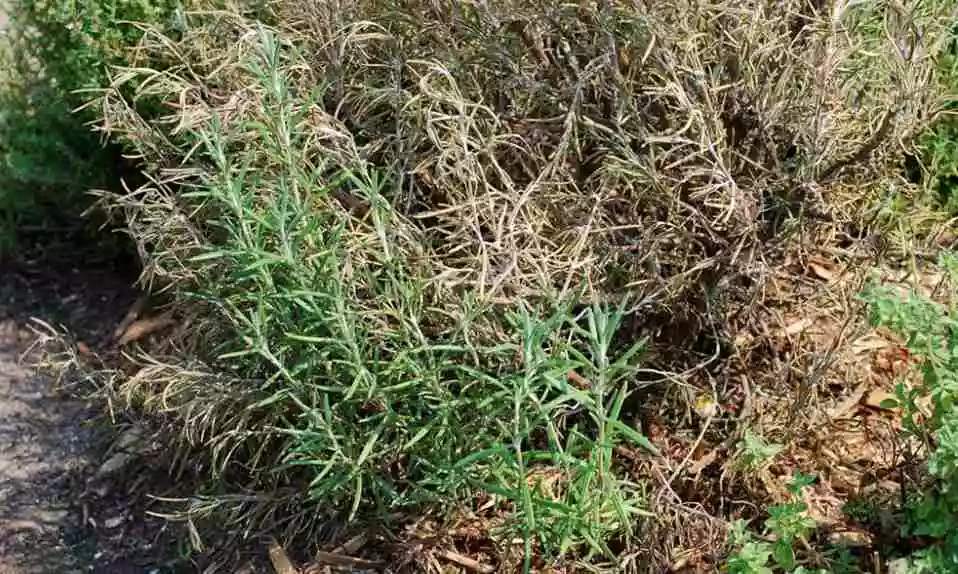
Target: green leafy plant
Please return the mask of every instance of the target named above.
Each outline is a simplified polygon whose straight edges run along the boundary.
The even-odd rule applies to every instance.
[[[938,540],[937,544],[918,552],[914,558],[915,571],[954,571],[958,566],[958,411],[958,313],[953,295],[958,275],[958,259],[949,254],[942,257],[940,265],[946,272],[946,288],[942,293],[948,297],[948,304],[943,304],[913,292],[903,294],[897,288],[873,284],[862,295],[868,303],[873,324],[889,328],[905,337],[908,354],[914,358],[922,375],[920,384],[910,388],[899,382],[894,398],[885,406],[901,407],[904,432],[926,446],[929,452],[927,468],[933,487],[914,498],[906,507],[907,519],[901,530],[904,536],[917,536]],[[930,398],[931,412],[924,411],[919,404],[919,398]]]
[[[766,247],[754,240],[802,223],[792,216],[797,182],[857,213],[899,156],[901,131],[920,120],[926,99],[935,96],[924,56],[906,60],[898,42],[937,37],[937,20],[918,13],[912,21],[863,4],[794,19],[762,2],[670,4],[467,3],[447,10],[427,2],[335,3],[283,0],[259,4],[280,23],[272,28],[240,6],[184,15],[184,30],[143,44],[144,65],[118,66],[96,104],[111,135],[141,157],[149,182],[133,191],[101,196],[124,219],[144,261],[144,282],[161,289],[190,327],[118,374],[107,390],[132,411],[161,412],[167,429],[179,432],[186,452],[206,457],[210,480],[172,515],[198,523],[228,524],[248,537],[280,527],[292,537],[312,538],[333,519],[388,528],[426,516],[439,523],[454,512],[478,514],[506,539],[522,539],[527,571],[534,556],[608,559],[645,514],[643,464],[635,451],[653,450],[635,423],[643,418],[640,388],[670,380],[641,370],[640,333],[670,334],[655,357],[668,369],[699,358],[705,333],[746,304],[740,275]],[[743,468],[761,470],[782,448],[748,432],[740,448]],[[795,508],[783,508],[771,524],[796,541],[803,536]],[[863,17],[881,34],[866,42],[858,28]],[[142,113],[142,103],[163,103],[161,118]]]
[[[241,488],[262,492],[264,512],[251,512],[248,502],[230,507],[228,496],[218,510],[240,514],[239,521],[265,516],[255,527],[270,529],[278,475],[296,487],[280,491],[303,529],[314,521],[375,516],[384,523],[408,513],[439,514],[484,497],[506,520],[498,526],[504,537],[524,539],[527,570],[535,553],[557,558],[575,550],[579,556],[612,556],[609,539],[628,540],[646,510],[642,485],[634,483],[613,460],[617,447],[656,450],[623,411],[645,343],[639,340],[625,346],[616,340],[627,305],[580,305],[577,289],[565,297],[492,305],[466,289],[451,298],[434,264],[422,256],[422,231],[391,207],[385,196],[390,182],[353,155],[350,147],[316,154],[308,107],[299,107],[286,64],[290,53],[271,31],[261,28],[249,37],[255,49],[243,55],[241,72],[258,100],[244,115],[224,119],[214,116],[185,128],[179,135],[202,165],[171,208],[192,211],[198,222],[186,244],[152,261],[179,281],[181,300],[203,307],[210,326],[197,353],[204,366],[190,369],[171,367],[128,382],[131,396],[149,396],[160,380],[167,387],[165,405],[141,404],[187,416],[187,436],[216,435],[212,466],[220,490],[238,467],[250,478]],[[137,210],[144,196],[117,195],[115,200]],[[174,223],[185,221],[146,210],[144,217],[161,217]],[[202,518],[205,513],[193,509],[189,518]],[[361,205],[362,215],[343,207]]]
[[[759,435],[746,428],[742,440],[737,443],[737,450],[736,459],[740,467],[747,470],[756,470],[770,464],[775,457],[784,449],[784,445],[769,442]]]
[[[765,520],[761,540],[749,530],[747,521],[739,520],[732,524],[730,540],[734,548],[728,559],[727,570],[733,574],[773,574],[773,566],[783,571],[795,574],[802,572],[813,572],[796,563],[795,544],[807,544],[809,534],[813,531],[816,525],[815,521],[806,515],[807,505],[799,500],[802,488],[814,482],[816,478],[797,472],[787,487],[794,499],[786,503],[772,506],[768,510],[769,517]]]

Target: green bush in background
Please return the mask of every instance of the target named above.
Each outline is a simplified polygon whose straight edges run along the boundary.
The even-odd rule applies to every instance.
[[[129,22],[154,23],[167,29],[179,3],[175,0],[52,0],[48,1],[12,0],[3,8],[10,19],[0,38],[0,124],[0,250],[11,247],[18,231],[37,226],[44,228],[58,227],[57,221],[73,224],[84,208],[84,193],[90,189],[117,185],[122,167],[120,148],[105,143],[89,124],[96,118],[94,111],[81,109],[91,96],[91,91],[101,88],[108,82],[108,67],[128,63],[134,48],[143,34],[142,28]]]
[[[928,181],[930,188],[943,208],[952,213],[958,213],[958,40],[954,39],[946,52],[941,58],[941,78],[949,93],[949,97],[944,114],[933,129],[919,139],[919,145],[924,165],[931,177]],[[955,32],[958,39],[958,25],[955,26]]]

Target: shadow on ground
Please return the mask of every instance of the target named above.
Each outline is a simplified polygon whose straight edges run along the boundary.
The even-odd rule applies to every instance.
[[[113,259],[62,248],[26,250],[0,262],[0,574],[20,574],[74,572],[98,572],[114,574],[172,571],[171,563],[155,556],[169,553],[169,548],[160,549],[164,525],[144,516],[142,500],[124,500],[124,492],[106,492],[91,483],[112,437],[106,425],[96,424],[101,412],[82,401],[59,390],[50,379],[37,375],[28,365],[35,349],[37,320],[67,329],[92,346],[105,341],[137,296],[130,286],[135,277]]]

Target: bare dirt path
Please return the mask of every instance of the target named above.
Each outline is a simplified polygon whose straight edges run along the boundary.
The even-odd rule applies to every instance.
[[[115,326],[134,297],[127,277],[111,269],[97,270],[86,261],[82,268],[58,257],[56,264],[43,257],[21,257],[16,261],[0,261],[0,574],[30,574],[94,572],[109,574],[167,572],[172,570],[151,556],[154,546],[149,533],[156,525],[147,525],[134,500],[125,500],[122,490],[113,487],[109,493],[90,482],[106,455],[110,436],[108,425],[97,424],[99,409],[57,388],[53,382],[30,369],[27,355],[37,337],[30,327],[34,318],[65,327],[93,345]],[[80,255],[71,262],[83,261]]]
[[[86,571],[82,562],[90,558],[71,536],[79,527],[69,495],[76,489],[74,482],[85,466],[85,454],[94,440],[91,429],[83,427],[85,416],[83,405],[56,395],[48,381],[20,364],[20,355],[29,343],[30,333],[15,321],[8,319],[0,323],[0,574]]]

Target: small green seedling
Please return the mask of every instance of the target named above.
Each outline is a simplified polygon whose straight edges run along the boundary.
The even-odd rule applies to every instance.
[[[784,449],[784,445],[768,442],[759,435],[754,433],[750,430],[746,430],[744,434],[743,440],[737,443],[737,462],[740,467],[745,470],[757,470],[766,466]]]
[[[805,544],[816,525],[815,520],[806,515],[807,505],[799,500],[802,488],[815,482],[815,477],[797,472],[787,487],[793,498],[787,503],[769,507],[769,517],[765,520],[762,538],[755,536],[748,528],[748,523],[743,520],[734,521],[730,533],[730,540],[735,549],[730,555],[726,570],[732,574],[771,574],[776,571],[773,567],[794,574],[814,572],[797,564],[795,549],[796,543]]]

